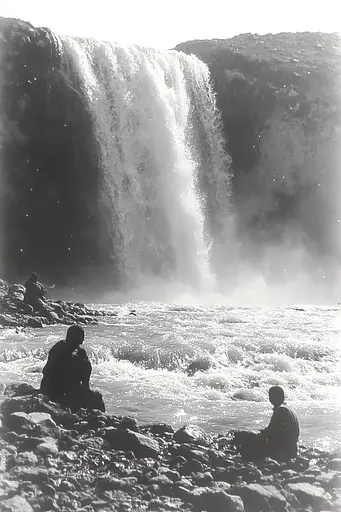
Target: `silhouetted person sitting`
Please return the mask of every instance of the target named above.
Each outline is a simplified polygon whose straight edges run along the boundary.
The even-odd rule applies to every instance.
[[[286,461],[297,456],[297,446],[299,435],[299,423],[296,414],[284,404],[285,397],[283,389],[278,386],[272,386],[269,391],[269,399],[274,407],[272,417],[267,428],[260,432],[265,439],[265,449],[268,455],[272,458],[279,461]]]
[[[67,330],[66,340],[59,341],[50,349],[47,363],[43,370],[43,377],[40,388],[42,393],[48,396],[51,400],[67,406],[74,410],[82,407],[90,409],[99,409],[105,412],[105,408],[101,393],[89,390],[89,383],[92,367],[85,350],[79,346],[84,342],[84,332],[83,328],[77,325],[73,325]]]
[[[33,272],[24,285],[26,289],[24,296],[24,301],[32,306],[35,310],[39,310],[43,308],[45,304],[45,297],[47,290],[42,283],[38,282],[38,274]]]
[[[299,435],[299,424],[295,413],[284,404],[285,397],[283,389],[278,386],[270,387],[269,394],[269,399],[274,407],[273,414],[268,427],[258,433],[240,431],[235,433],[233,442],[237,447],[243,458],[250,460],[257,460],[265,457],[269,457],[279,461],[285,462],[297,456],[297,446]]]

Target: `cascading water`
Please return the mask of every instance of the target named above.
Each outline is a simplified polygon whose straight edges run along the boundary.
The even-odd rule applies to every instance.
[[[214,241],[213,217],[210,212],[223,211],[227,219],[229,186],[228,163],[225,154],[207,66],[195,57],[172,51],[161,53],[151,49],[132,47],[128,48],[88,39],[64,38],[64,73],[77,75],[80,90],[93,119],[102,175],[101,200],[105,238],[110,240],[109,249],[118,265],[118,269],[126,284],[144,277],[158,276],[197,288],[207,290],[213,288],[214,278],[210,263],[210,250]],[[193,121],[197,118],[201,119],[198,125]],[[203,181],[209,183],[211,187],[205,187]]]

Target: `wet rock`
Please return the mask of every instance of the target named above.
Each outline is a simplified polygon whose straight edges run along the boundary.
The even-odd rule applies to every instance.
[[[208,473],[199,472],[195,473],[192,473],[191,478],[192,476],[192,481],[193,481],[195,485],[202,486],[206,486],[211,482],[213,481],[213,478],[211,473]]]
[[[27,452],[22,452],[15,456],[13,460],[13,465],[18,466],[27,466],[31,467],[37,465],[38,463],[38,458],[36,454],[31,451],[25,451]]]
[[[329,504],[329,500],[330,496],[320,487],[306,483],[290,483],[285,486],[285,489],[294,494],[297,499],[302,506],[307,507],[311,507],[315,510],[322,510],[323,507],[328,508]]]
[[[263,512],[267,511],[272,512],[281,512],[286,510],[287,502],[284,496],[280,493],[276,487],[271,485],[249,484],[243,484],[231,488],[231,494],[236,494],[242,498],[246,512]]]
[[[6,428],[10,428],[9,421],[9,416],[13,413],[19,412],[28,414],[32,412],[38,412],[50,414],[55,423],[67,427],[74,422],[74,418],[79,418],[75,415],[62,409],[57,404],[52,402],[45,396],[41,394],[33,394],[35,395],[21,396],[16,396],[6,400],[1,405],[1,410],[3,417],[4,424]]]
[[[18,324],[17,320],[9,314],[0,314],[0,325],[6,327],[16,327]]]
[[[3,498],[7,497],[11,497],[17,491],[19,487],[19,482],[2,478],[0,476],[0,500]]]
[[[58,453],[59,451],[57,443],[53,438],[48,438],[38,445],[36,449],[36,453],[43,456],[50,455],[54,455]]]
[[[2,472],[6,471],[8,465],[8,461],[9,461],[11,457],[11,453],[6,449],[1,449],[0,452],[0,472]]]
[[[36,424],[38,424],[48,428],[54,428],[58,425],[53,421],[51,416],[49,413],[41,412],[32,412],[27,415],[29,420]]]
[[[163,423],[160,424],[156,423],[158,424],[154,424],[146,425],[144,426],[140,429],[142,433],[150,433],[156,435],[171,434],[175,433],[173,427],[167,424]]]
[[[26,291],[26,287],[20,284],[13,284],[9,286],[8,294],[11,295],[15,294],[16,293],[20,293],[18,294],[24,295]]]
[[[109,442],[104,439],[100,437],[92,437],[90,438],[84,438],[80,440],[79,441],[81,447],[84,448],[89,448],[99,450],[110,450],[111,446]]]
[[[8,428],[15,431],[20,434],[29,434],[35,436],[42,436],[48,434],[49,430],[46,425],[52,426],[56,426],[49,415],[45,415],[42,417],[39,416],[40,413],[33,413],[33,416],[30,415],[23,412],[16,412],[4,417],[4,425]]]
[[[195,425],[186,425],[175,432],[174,436],[174,440],[179,443],[192,443],[200,445],[207,446],[212,443],[212,437],[202,429]]]
[[[58,491],[63,493],[72,492],[72,494],[75,490],[75,485],[67,480],[62,480],[58,488]]]
[[[10,471],[11,476],[19,480],[24,481],[28,481],[34,483],[39,483],[47,481],[49,475],[47,470],[39,467],[35,468],[25,467],[16,467]]]
[[[34,512],[33,509],[29,503],[23,497],[19,496],[14,496],[14,497],[7,500],[2,501],[1,504],[1,511],[4,512]]]
[[[120,490],[124,488],[126,486],[131,487],[133,484],[130,482],[127,483],[126,479],[120,479],[113,476],[105,476],[101,477],[98,477],[96,481],[97,485],[100,489],[111,490]],[[134,479],[134,483],[136,483],[137,479]]]
[[[120,421],[118,427],[118,428],[122,429],[126,429],[137,432],[139,431],[139,428],[137,422],[134,418],[128,417],[123,417]]]
[[[16,396],[31,395],[35,394],[40,391],[38,390],[32,386],[26,383],[12,383],[7,385],[4,394],[8,396]]]
[[[177,447],[175,452],[174,455],[179,456],[179,455],[184,457],[187,461],[195,461],[193,460],[206,464],[210,463],[209,462],[209,455],[205,452],[201,450],[197,449],[194,449],[189,446],[185,444],[182,444]]]
[[[40,487],[40,488],[44,495],[50,496],[54,496],[56,494],[56,490],[54,486],[53,485],[46,483],[48,484],[42,484]]]
[[[23,412],[14,412],[8,416],[4,415],[4,424],[7,428],[11,430],[15,430],[16,432],[21,433],[22,427],[24,427],[28,425],[31,427],[32,423],[29,419],[27,414]]]
[[[244,512],[244,507],[242,499],[240,497],[227,494],[227,493],[222,490],[218,490],[204,489],[201,493],[197,495],[195,502],[199,506],[200,510],[204,510],[208,512]]]
[[[136,457],[146,457],[157,458],[160,453],[160,448],[159,444],[156,440],[142,434],[128,430],[113,429],[106,434],[106,439],[114,449],[121,449],[125,451],[132,451]]]
[[[43,328],[44,326],[44,321],[39,318],[29,316],[26,323],[27,327],[36,328]]]
[[[163,488],[168,487],[172,487],[173,483],[174,482],[170,479],[164,474],[162,475],[153,476],[153,477],[149,479],[149,484],[152,485],[156,484]]]
[[[166,476],[171,480],[174,482],[177,481],[181,480],[181,478],[179,472],[172,470],[166,467],[160,467],[158,470],[159,474],[165,475]]]
[[[304,457],[298,457],[292,461],[288,463],[288,467],[289,469],[293,469],[296,471],[303,471],[308,469],[309,467],[310,461],[308,458]]]

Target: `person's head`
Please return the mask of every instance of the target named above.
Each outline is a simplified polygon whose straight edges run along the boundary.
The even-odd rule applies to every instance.
[[[285,399],[284,390],[279,386],[274,386],[269,389],[269,399],[273,406],[279,406],[283,403]]]
[[[74,324],[76,325],[73,325],[68,328],[66,337],[66,341],[72,350],[74,350],[80,346],[83,343],[85,334],[83,328],[78,325]]]
[[[33,282],[37,282],[38,278],[38,273],[34,272],[31,274],[31,279]]]

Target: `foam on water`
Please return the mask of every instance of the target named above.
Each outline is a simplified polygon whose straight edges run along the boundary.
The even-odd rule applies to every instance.
[[[264,426],[272,412],[266,396],[269,386],[277,384],[285,388],[288,400],[297,409],[302,426],[302,437],[307,441],[334,445],[340,443],[340,413],[341,357],[340,339],[341,325],[340,308],[305,307],[271,308],[233,307],[218,305],[171,304],[146,302],[131,302],[114,307],[119,313],[117,317],[105,317],[99,326],[89,326],[86,330],[86,346],[93,363],[92,383],[103,391],[109,411],[124,414],[133,414],[141,421],[166,421],[176,426],[192,420],[211,430],[218,431],[233,428],[255,428]],[[11,329],[1,330],[0,361],[1,382],[24,381],[38,385],[48,348],[65,334],[65,327],[56,326],[17,334]],[[187,367],[193,362],[205,371],[187,373]],[[137,317],[128,313],[132,308],[137,310]]]

